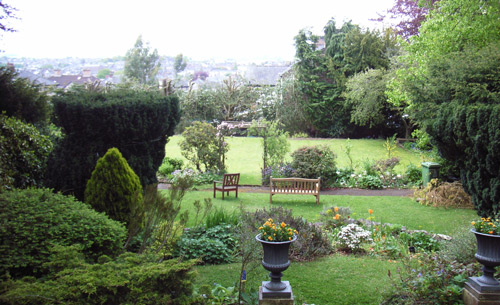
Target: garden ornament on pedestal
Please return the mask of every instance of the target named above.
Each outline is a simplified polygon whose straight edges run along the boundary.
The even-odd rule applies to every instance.
[[[483,265],[483,274],[481,277],[473,278],[472,279],[480,284],[497,287],[500,292],[500,284],[497,279],[494,279],[495,267],[500,266],[500,231],[498,219],[485,218],[481,218],[481,220],[476,222],[471,222],[475,229],[471,229],[471,232],[474,233],[477,241],[477,251],[475,255],[476,260]]]
[[[263,282],[263,288],[266,288],[271,294],[274,292],[273,296],[278,296],[285,293],[285,297],[290,297],[291,293],[291,289],[287,283],[288,282],[281,282],[282,272],[290,266],[290,262],[288,258],[289,247],[297,238],[297,231],[291,228],[283,222],[276,225],[270,217],[259,229],[260,233],[256,236],[256,240],[262,244],[264,253],[264,257],[262,261],[263,267],[270,272],[271,281],[267,282]]]

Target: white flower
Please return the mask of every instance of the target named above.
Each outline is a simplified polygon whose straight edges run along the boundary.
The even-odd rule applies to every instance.
[[[340,240],[342,244],[352,250],[356,250],[360,248],[361,243],[367,241],[372,241],[371,234],[370,232],[365,230],[359,226],[355,224],[348,224],[347,226],[343,227],[337,236]]]

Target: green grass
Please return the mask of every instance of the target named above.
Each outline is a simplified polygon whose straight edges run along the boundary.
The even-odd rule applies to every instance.
[[[228,137],[229,149],[227,160],[228,172],[238,172],[241,174],[240,179],[240,184],[257,185],[261,185],[261,176],[260,171],[263,164],[262,157],[262,149],[261,138],[251,137]],[[386,158],[386,151],[384,147],[384,140],[378,140],[357,139],[351,140],[352,148],[351,152],[354,164],[360,167],[364,160],[377,160]],[[346,139],[289,139],[291,146],[291,152],[303,146],[323,145],[327,145],[334,151],[337,156],[337,167],[348,167],[349,161],[344,151],[346,143]],[[396,167],[396,171],[402,173],[409,163],[420,165],[420,158],[418,154],[410,152],[398,147],[395,154],[401,159],[400,164]],[[179,146],[182,136],[172,136],[166,146],[166,156],[178,158],[182,158],[186,165],[186,160],[182,157]],[[290,155],[288,155],[286,160],[291,161]]]
[[[350,304],[379,304],[383,297],[383,293],[387,291],[390,284],[390,279],[387,274],[389,269],[395,275],[399,263],[382,260],[371,257],[359,257],[336,254],[328,257],[321,258],[312,262],[293,262],[284,273],[282,280],[289,281],[292,287],[296,304],[303,303],[321,305]],[[199,266],[196,268],[198,272],[196,285],[218,283],[226,287],[234,286],[239,278],[240,264]],[[248,272],[245,287],[247,291],[251,289],[258,289],[262,281],[269,281],[268,272],[261,266]]]
[[[385,196],[343,196],[321,195],[320,200],[320,205],[315,204],[315,196],[299,195],[274,195],[272,206],[281,206],[288,209],[292,209],[294,215],[303,217],[309,221],[314,222],[318,221],[320,213],[324,207],[338,206],[349,207],[353,213],[352,218],[369,218],[368,209],[372,209],[374,220],[380,222],[405,225],[408,229],[423,229],[434,233],[451,234],[459,227],[469,222],[477,216],[473,210],[436,208],[423,206],[407,197]],[[268,193],[244,193],[240,192],[238,198],[234,198],[234,193],[222,200],[220,194],[214,200],[212,191],[189,191],[183,201],[183,210],[187,209],[191,215],[190,220],[194,218],[194,207],[192,203],[196,200],[203,200],[203,198],[212,198],[213,207],[222,207],[231,211],[237,209],[241,206],[250,211],[270,206]]]
[[[296,300],[310,304],[379,304],[384,294],[391,286],[388,270],[397,277],[397,269],[401,264],[387,259],[365,256],[335,254],[309,262],[293,262],[288,270],[284,272],[283,280],[290,281]],[[403,225],[410,229],[421,229],[436,233],[452,234],[470,223],[476,216],[474,210],[436,208],[423,206],[405,197],[338,196],[326,195],[321,196],[321,205],[316,205],[314,196],[294,195],[275,195],[273,199],[273,206],[282,206],[292,210],[295,216],[301,216],[312,222],[316,222],[323,207],[338,206],[348,206],[353,212],[353,218],[369,218],[368,209],[373,209],[375,221]],[[232,194],[224,200],[219,197],[212,199],[212,191],[190,191],[185,196],[182,208],[189,211],[190,215],[194,214],[193,201],[211,197],[215,207],[222,207],[230,211],[238,210],[241,206],[250,211],[270,206],[268,193],[239,193],[238,199]],[[226,287],[234,286],[238,279],[241,265],[236,264],[197,266],[198,275],[195,284],[200,285],[218,283]],[[256,269],[248,270],[246,289],[258,289],[262,282],[269,279],[267,273],[260,265]]]

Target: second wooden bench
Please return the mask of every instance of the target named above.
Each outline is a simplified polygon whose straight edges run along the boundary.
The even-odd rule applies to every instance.
[[[272,196],[276,194],[295,194],[312,195],[316,197],[316,203],[319,204],[320,188],[320,178],[315,179],[295,178],[276,178],[270,177],[270,203],[272,203]]]

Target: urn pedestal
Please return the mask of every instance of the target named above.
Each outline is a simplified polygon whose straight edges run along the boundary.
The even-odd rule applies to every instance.
[[[262,261],[262,265],[266,270],[270,271],[269,277],[272,279],[269,281],[262,282],[262,287],[259,293],[259,298],[268,299],[275,299],[292,300],[293,305],[293,296],[291,287],[288,281],[281,281],[282,273],[284,271],[290,266],[290,262],[288,256],[290,244],[295,241],[297,237],[294,235],[291,241],[277,242],[264,241],[260,239],[261,234],[256,236],[256,240],[262,244],[263,248],[264,256]],[[279,304],[289,304],[287,303],[281,303]]]
[[[475,235],[477,242],[477,251],[475,255],[476,260],[483,265],[483,275],[480,277],[470,277],[465,285],[463,297],[464,303],[467,305],[487,305],[500,304],[500,284],[494,276],[495,268],[500,265],[500,236],[481,233],[471,230]]]

